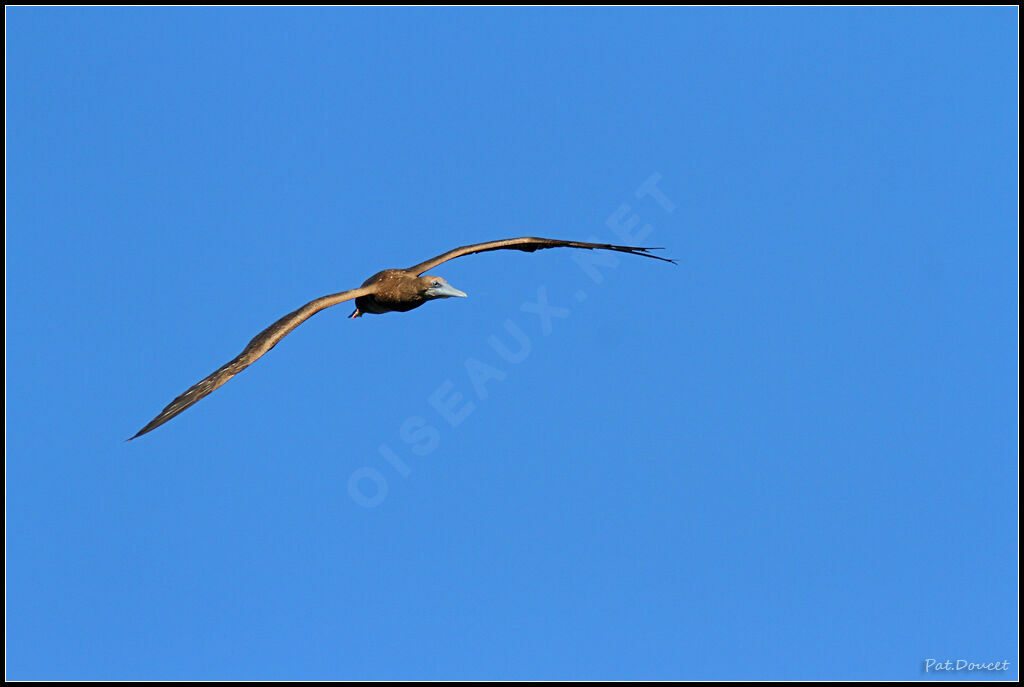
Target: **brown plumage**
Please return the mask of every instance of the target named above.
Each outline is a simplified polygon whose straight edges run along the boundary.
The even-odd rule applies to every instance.
[[[239,355],[174,399],[166,408],[130,439],[143,435],[173,418],[222,385],[271,349],[286,335],[307,319],[325,308],[354,299],[356,308],[349,317],[356,318],[366,313],[407,312],[432,299],[467,296],[439,277],[423,276],[426,271],[457,257],[494,250],[511,249],[528,252],[555,247],[612,250],[674,263],[675,261],[648,253],[657,249],[528,237],[522,237],[462,246],[407,269],[388,269],[373,275],[359,288],[321,297],[284,316],[253,338]]]

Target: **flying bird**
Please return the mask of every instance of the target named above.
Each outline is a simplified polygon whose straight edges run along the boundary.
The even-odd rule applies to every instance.
[[[181,394],[129,440],[136,438],[167,422],[221,386],[270,350],[285,336],[302,323],[323,309],[351,300],[355,300],[355,309],[349,318],[357,318],[363,315],[410,311],[431,300],[467,296],[464,292],[453,287],[444,278],[423,274],[449,260],[463,256],[490,251],[510,249],[528,252],[549,248],[564,247],[618,251],[673,263],[673,260],[648,253],[658,249],[529,237],[522,237],[487,242],[459,247],[406,269],[387,269],[373,275],[358,288],[327,295],[313,300],[281,318],[253,338],[239,355]]]

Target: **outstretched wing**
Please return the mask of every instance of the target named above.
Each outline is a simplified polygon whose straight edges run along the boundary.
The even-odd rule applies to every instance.
[[[254,337],[240,354],[173,400],[167,407],[130,439],[136,438],[152,430],[173,418],[221,386],[270,350],[285,336],[303,322],[318,312],[328,307],[371,293],[375,287],[369,286],[333,294],[316,299],[283,317]]]
[[[531,237],[504,239],[459,247],[408,269],[417,276],[445,262],[461,256],[496,250],[511,249],[529,252],[548,248],[565,247],[588,249],[613,250],[674,263],[674,260],[651,254],[647,251],[660,250],[660,248],[651,248],[613,245]]]

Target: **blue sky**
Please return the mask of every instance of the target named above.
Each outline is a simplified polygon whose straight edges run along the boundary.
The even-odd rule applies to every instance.
[[[17,8],[7,10],[7,677],[16,679],[787,678],[1017,678],[1017,9],[71,9]],[[624,255],[616,264],[580,265],[572,251],[490,253],[450,262],[436,271],[471,297],[428,304],[414,312],[348,320],[348,304],[316,315],[250,368],[184,414],[135,442],[124,441],[184,389],[235,355],[262,327],[314,297],[355,286],[379,269],[411,265],[460,244],[523,235],[663,245],[678,267]],[[925,660],[1010,661],[1005,673],[924,673]]]

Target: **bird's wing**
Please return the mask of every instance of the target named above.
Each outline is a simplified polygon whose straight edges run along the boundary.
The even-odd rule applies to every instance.
[[[372,293],[375,287],[371,285],[321,297],[310,302],[276,321],[251,340],[240,354],[176,398],[132,438],[136,438],[152,430],[173,418],[218,388],[270,350],[285,336],[303,322],[318,312],[328,307]]]
[[[452,250],[412,267],[408,271],[419,275],[447,261],[466,255],[496,250],[511,249],[532,252],[537,250],[560,247],[567,247],[587,249],[613,250],[674,263],[674,260],[651,254],[647,251],[661,249],[659,248],[648,248],[561,240],[531,237],[505,239],[464,246]]]

